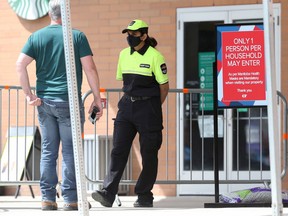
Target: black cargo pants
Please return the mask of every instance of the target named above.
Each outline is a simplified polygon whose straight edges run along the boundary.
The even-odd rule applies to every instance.
[[[139,197],[143,196],[149,198],[154,196],[151,191],[156,180],[158,169],[158,150],[160,149],[162,142],[162,128],[163,130],[162,121],[163,121],[160,97],[152,97],[148,99],[134,101],[130,98],[124,95],[118,103],[118,112],[114,123],[113,144],[113,148],[111,152],[110,168],[107,175],[104,180],[104,189],[113,194],[117,194],[120,181],[128,159],[132,143],[138,131],[139,134],[140,150],[142,160],[142,170],[135,187],[135,192]]]

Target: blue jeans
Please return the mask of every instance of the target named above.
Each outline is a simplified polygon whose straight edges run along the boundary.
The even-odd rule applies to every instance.
[[[58,102],[45,99],[42,99],[42,105],[38,107],[38,116],[41,132],[41,151],[40,172],[41,176],[40,181],[40,186],[42,197],[42,201],[51,201],[55,202],[56,198],[56,187],[58,182],[57,169],[56,171],[60,141],[61,139],[62,147],[62,174],[61,191],[65,203],[73,203],[78,202],[77,193],[73,147],[70,115],[69,106],[69,102]],[[82,131],[83,131],[84,115],[84,108],[81,102],[80,108],[81,124]]]

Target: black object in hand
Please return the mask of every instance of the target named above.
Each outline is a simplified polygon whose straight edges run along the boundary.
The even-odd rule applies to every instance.
[[[93,125],[95,123],[97,119],[96,120],[96,115],[99,111],[99,108],[95,106],[94,105],[93,110],[90,115],[89,118],[90,121]]]

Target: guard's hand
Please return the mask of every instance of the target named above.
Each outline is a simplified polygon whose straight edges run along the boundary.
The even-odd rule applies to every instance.
[[[41,99],[36,96],[36,95],[33,94],[31,95],[26,96],[26,99],[29,105],[36,106],[40,106],[42,102]]]

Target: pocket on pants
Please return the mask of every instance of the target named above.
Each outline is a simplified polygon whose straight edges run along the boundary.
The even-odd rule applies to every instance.
[[[43,102],[40,106],[37,106],[38,115],[37,113],[38,119],[40,126],[42,125],[42,127],[44,123],[47,118],[47,112],[45,110]]]
[[[67,102],[67,106],[57,106],[56,109],[57,114],[58,122],[63,124],[67,126],[68,127],[72,126],[71,125],[70,112],[69,105]]]

